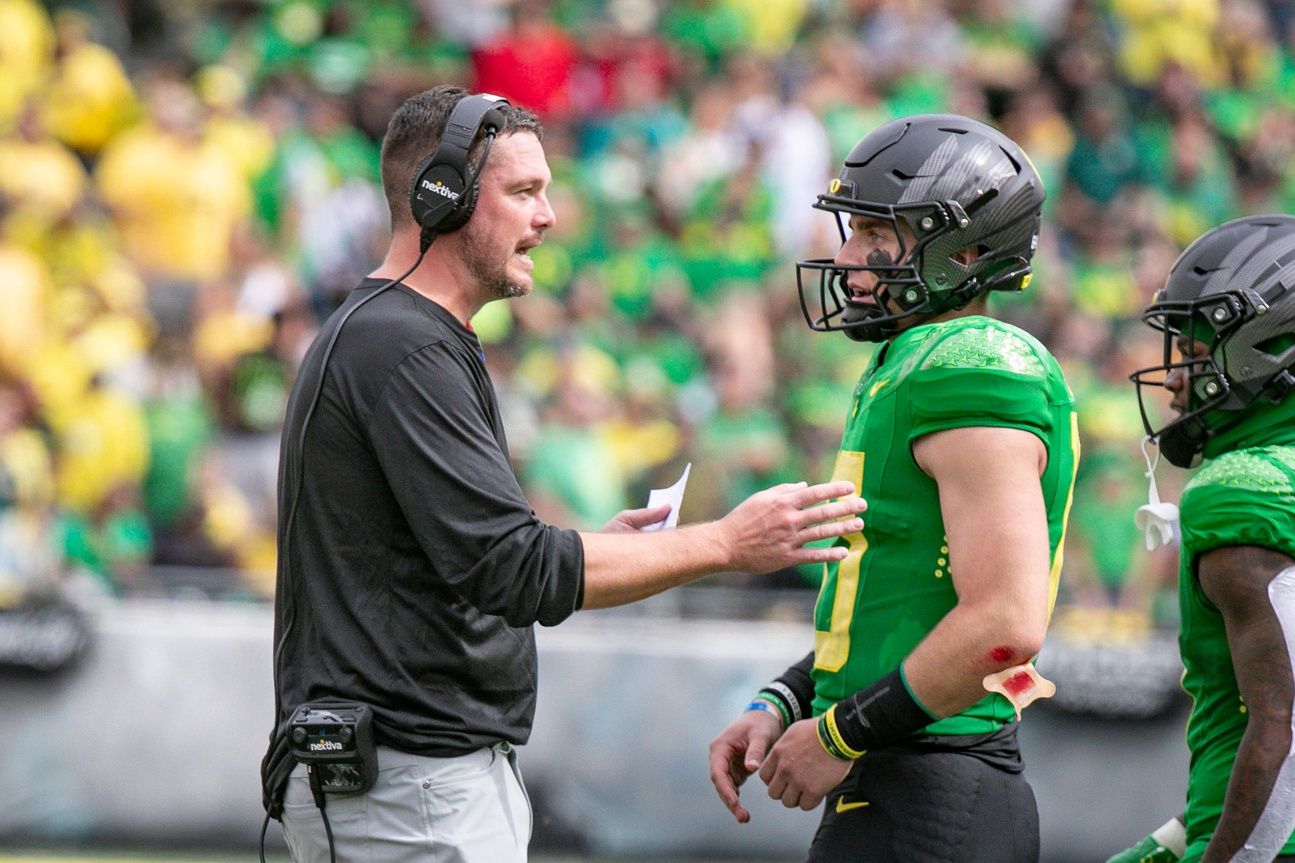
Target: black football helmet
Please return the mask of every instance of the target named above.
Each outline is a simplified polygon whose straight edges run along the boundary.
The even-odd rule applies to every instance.
[[[882,341],[898,333],[907,319],[923,320],[963,306],[989,290],[1022,290],[1032,277],[1030,261],[1037,246],[1044,191],[1040,178],[1025,153],[1011,139],[984,123],[955,114],[909,116],[884,124],[859,141],[847,157],[842,170],[813,206],[835,214],[843,244],[849,216],[858,214],[890,222],[902,245],[899,260],[881,265],[839,265],[828,259],[801,260],[796,264],[801,306],[811,330],[840,331],[859,341]],[[876,304],[854,302],[845,283],[852,269],[877,273]],[[954,256],[968,248],[977,251],[975,259],[963,264]],[[915,239],[910,250],[900,229],[901,220]]]
[[[1163,364],[1138,370],[1129,377],[1136,386],[1144,427],[1170,462],[1181,467],[1196,467],[1210,438],[1235,426],[1261,406],[1282,401],[1295,387],[1295,230],[1295,216],[1267,215],[1236,219],[1208,231],[1188,246],[1172,267],[1165,284],[1142,315],[1142,320],[1164,334]],[[1143,389],[1148,386],[1162,388],[1167,375],[1181,369],[1187,391],[1187,409],[1165,425],[1154,429]],[[1208,345],[1207,354],[1173,362],[1174,341],[1182,335]]]

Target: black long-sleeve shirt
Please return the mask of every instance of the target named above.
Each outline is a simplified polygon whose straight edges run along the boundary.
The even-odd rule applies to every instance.
[[[444,309],[401,284],[373,296],[381,281],[364,280],[322,330],[309,352],[289,400],[280,465],[278,602],[276,607],[277,685],[282,712],[325,695],[364,701],[373,708],[378,742],[406,751],[437,756],[458,754],[503,740],[525,743],[533,720],[537,678],[533,624],[556,625],[581,605],[583,586],[583,547],[577,532],[544,525],[527,503],[512,471],[495,395],[476,336]],[[324,352],[343,314],[371,296],[343,325],[323,372],[323,383],[301,447],[300,435],[320,379]]]

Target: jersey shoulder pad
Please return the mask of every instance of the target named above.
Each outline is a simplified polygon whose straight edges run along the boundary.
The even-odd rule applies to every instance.
[[[1295,452],[1281,446],[1272,450],[1283,450],[1285,454],[1250,450],[1236,450],[1221,455],[1207,463],[1193,476],[1184,489],[1185,496],[1191,492],[1208,488],[1228,488],[1265,493],[1286,494],[1295,493],[1295,485],[1292,481],[1292,474],[1295,470]],[[1287,460],[1288,470],[1283,470],[1279,461],[1283,458]]]
[[[1040,378],[1047,376],[1048,369],[1041,354],[1043,349],[1036,341],[1023,332],[997,322],[982,319],[952,329],[931,347],[922,361],[920,369],[976,369],[999,370]]]
[[[1231,451],[1211,460],[1196,473],[1184,488],[1180,503],[1183,547],[1186,554],[1193,555],[1223,545],[1257,545],[1276,549],[1295,556],[1295,447],[1260,447]]]

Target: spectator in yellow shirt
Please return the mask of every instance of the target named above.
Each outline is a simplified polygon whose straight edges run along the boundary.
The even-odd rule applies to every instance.
[[[54,33],[47,13],[36,0],[0,0],[0,83],[0,135],[11,129],[28,98],[37,91],[48,75],[54,54]]]
[[[18,119],[16,134],[0,138],[0,191],[16,209],[35,211],[31,214],[45,221],[56,221],[69,211],[85,192],[87,185],[87,174],[81,163],[66,146],[51,137],[36,105],[30,102]]]
[[[53,135],[69,147],[85,155],[96,155],[110,139],[134,120],[138,107],[134,89],[119,59],[110,49],[89,40],[89,23],[81,13],[64,9],[54,18],[57,49],[57,66],[43,98],[46,120]]]
[[[250,190],[242,166],[223,149],[203,140],[204,108],[185,82],[166,76],[155,79],[148,91],[150,122],[139,125],[108,144],[95,173],[100,194],[111,210],[127,252],[156,285],[167,280],[202,282],[223,274],[229,265],[231,235],[250,209]]]

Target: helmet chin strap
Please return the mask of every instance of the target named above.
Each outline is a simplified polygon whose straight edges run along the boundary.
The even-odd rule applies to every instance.
[[[1200,464],[1204,445],[1212,435],[1200,417],[1194,417],[1174,427],[1166,429],[1157,436],[1156,441],[1158,449],[1171,464],[1183,468],[1194,468]]]
[[[945,311],[959,311],[980,297],[984,292],[977,276],[972,275],[956,289],[948,294],[943,308],[934,314],[941,313]]]
[[[1204,448],[1212,438],[1232,430],[1246,420],[1251,414],[1253,403],[1216,428],[1207,427],[1203,417],[1199,415],[1165,429],[1155,438],[1158,448],[1170,463],[1182,468],[1193,468],[1198,466],[1203,459]]]
[[[880,320],[867,316],[864,311],[854,306],[847,306],[841,316],[842,328],[849,339],[860,342],[875,342],[887,339],[899,332],[899,320]]]
[[[887,316],[887,309],[891,300],[889,292],[885,288],[886,282],[879,277],[878,285],[873,289],[873,296],[876,302],[875,316],[860,304],[846,303],[840,318],[847,336],[853,340],[861,342],[874,342],[886,339],[899,332],[899,321],[894,319],[884,320],[879,319]],[[876,250],[868,256],[868,265],[873,266],[894,266],[893,257],[881,250]],[[851,293],[848,283],[850,270],[837,270],[835,278],[839,284],[838,290],[842,296],[849,297]]]
[[[883,321],[878,321],[862,316],[857,321],[853,320],[854,307],[848,307],[842,315],[842,322],[850,326],[844,332],[855,341],[870,342],[896,335],[903,329],[924,323],[939,315],[949,311],[959,311],[982,295],[978,280],[973,276],[959,288],[947,295],[938,307],[923,311],[905,310],[905,314]],[[888,292],[881,287],[886,282],[880,282],[874,293],[880,309],[885,309],[888,302],[892,302]],[[920,302],[930,302],[929,292]],[[898,305],[903,305],[897,300],[892,300]]]

